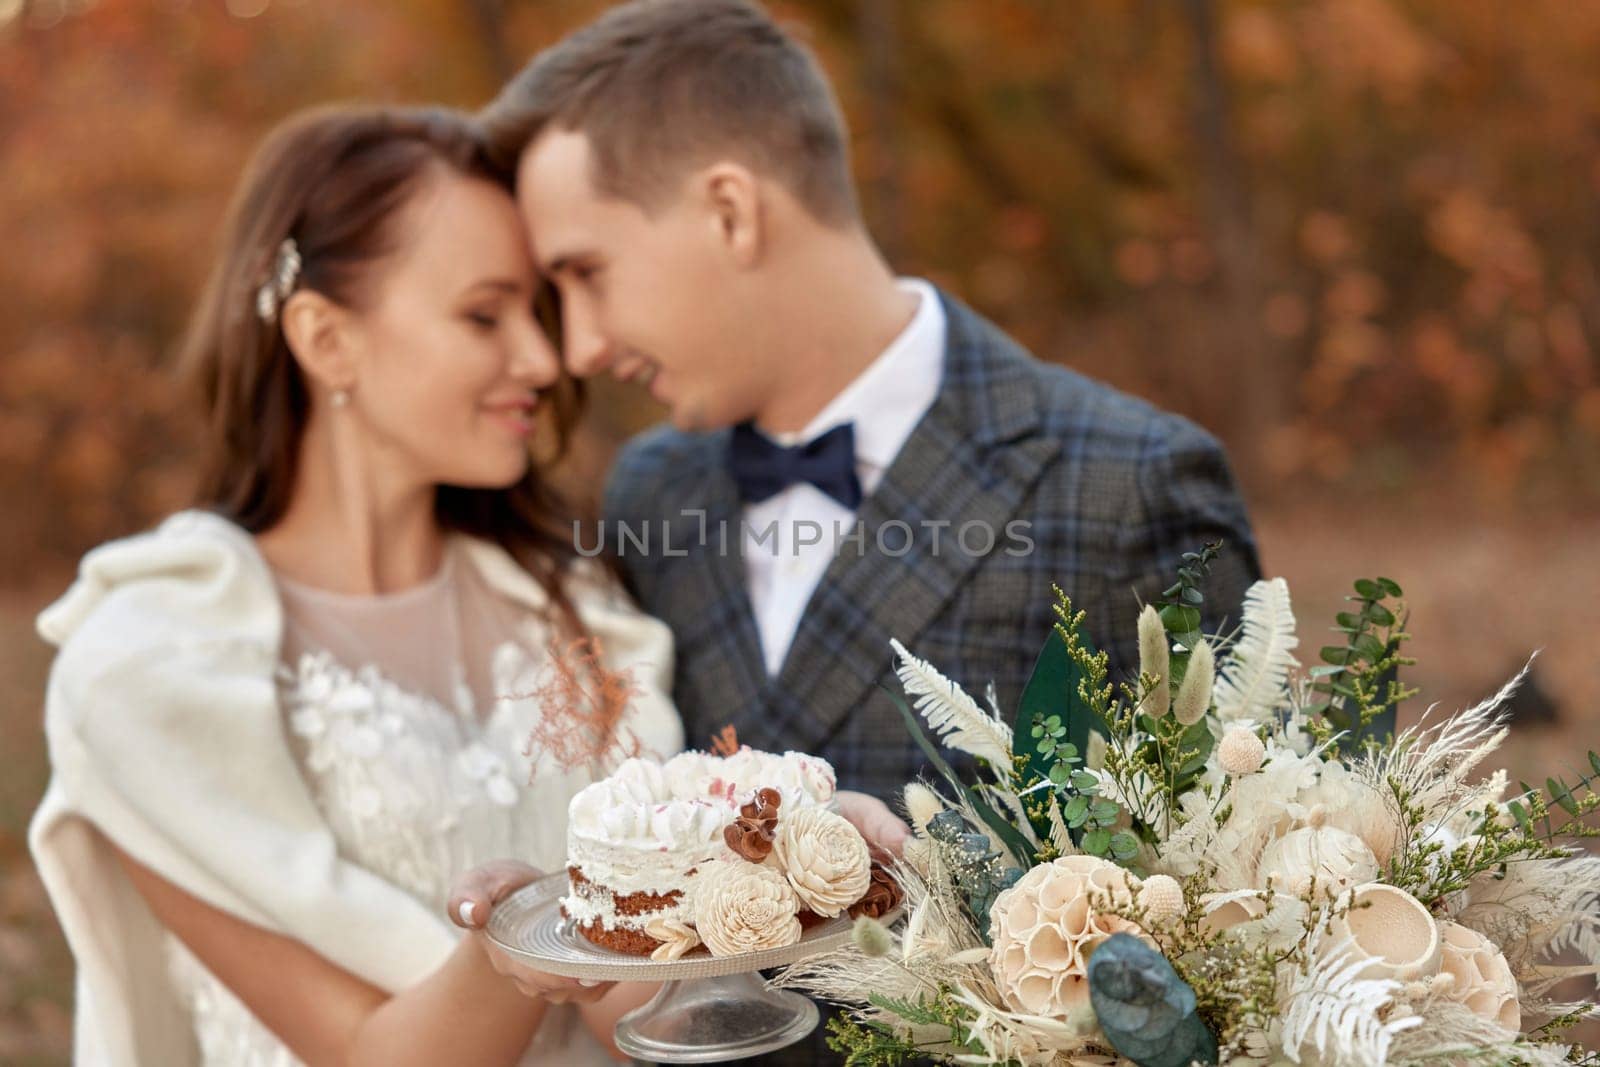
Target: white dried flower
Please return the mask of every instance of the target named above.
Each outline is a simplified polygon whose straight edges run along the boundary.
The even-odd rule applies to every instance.
[[[1171,704],[1169,639],[1156,609],[1148,603],[1140,613],[1137,625],[1140,673],[1155,678],[1156,684],[1145,700],[1142,710],[1154,718],[1159,718],[1167,714]]]
[[[1144,909],[1147,920],[1152,926],[1163,926],[1175,921],[1185,913],[1186,907],[1181,885],[1176,879],[1164,874],[1157,874],[1144,879],[1139,888],[1137,898],[1139,905]]]
[[[866,893],[871,881],[871,859],[866,842],[852,824],[841,816],[821,808],[802,808],[780,819],[771,855],[799,898],[810,910],[823,917],[836,917]]]
[[[694,927],[675,919],[655,918],[646,925],[645,932],[662,943],[651,953],[651,959],[657,961],[670,961],[678,959],[691,950],[701,944],[701,939]]]
[[[1453,922],[1441,920],[1437,923],[1441,942],[1440,978],[1450,980],[1436,983],[1435,989],[1448,998],[1463,1004],[1476,1014],[1512,1031],[1520,1030],[1521,1017],[1517,983],[1503,954],[1489,939],[1479,932]]]
[[[1232,727],[1223,737],[1218,746],[1218,763],[1224,772],[1233,777],[1239,777],[1255,773],[1261,767],[1265,757],[1265,745],[1252,729],[1244,727]]]
[[[713,956],[729,956],[789,945],[799,941],[803,930],[797,916],[801,902],[780,870],[739,860],[714,860],[702,865],[693,882],[694,918],[698,934]]]
[[[1173,713],[1180,723],[1187,726],[1199,722],[1209,710],[1215,674],[1214,654],[1208,642],[1202,640],[1195,646],[1190,655],[1183,680],[1173,701]]]
[[[1269,878],[1275,889],[1297,897],[1302,896],[1316,883],[1319,892],[1329,890],[1337,891],[1378,879],[1379,866],[1370,848],[1357,835],[1329,826],[1296,829],[1269,843],[1262,853],[1256,879],[1258,888],[1266,888]]]
[[[1000,894],[992,907],[990,966],[1001,997],[1014,1009],[1037,1015],[1064,1017],[1073,1006],[1088,1001],[1087,956],[1095,945],[1115,932],[1139,932],[1137,926],[1115,915],[1099,915],[1092,904],[1096,896],[1130,904],[1135,891],[1126,871],[1109,861],[1086,855],[1064,857],[1032,868],[1014,885]]]

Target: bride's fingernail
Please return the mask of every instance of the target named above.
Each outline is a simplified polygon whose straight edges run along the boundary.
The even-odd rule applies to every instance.
[[[596,987],[600,984],[600,980],[578,979],[578,984],[583,987],[590,988]]]
[[[470,926],[475,924],[476,903],[472,901],[462,901],[458,908],[458,914],[461,918],[462,922]]]

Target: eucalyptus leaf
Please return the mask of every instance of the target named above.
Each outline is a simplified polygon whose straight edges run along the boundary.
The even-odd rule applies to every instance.
[[[1212,1065],[1218,1062],[1218,1044],[1199,1014],[1195,993],[1160,953],[1136,937],[1117,932],[1100,945],[1089,959],[1087,970],[1091,1006],[1106,1038],[1121,1055],[1141,1067],[1188,1067],[1192,1064]]]

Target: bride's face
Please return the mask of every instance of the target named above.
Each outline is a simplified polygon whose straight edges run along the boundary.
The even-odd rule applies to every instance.
[[[541,392],[559,379],[559,358],[532,314],[537,277],[514,201],[505,191],[485,181],[446,173],[430,182],[406,209],[402,244],[384,265],[368,302],[351,323],[355,374],[350,404],[332,415],[358,420],[386,467],[421,482],[472,487],[502,487],[518,481],[530,463],[528,445]]]

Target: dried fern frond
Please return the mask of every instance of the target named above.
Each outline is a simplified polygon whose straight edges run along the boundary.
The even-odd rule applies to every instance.
[[[1399,1034],[1423,1024],[1420,1016],[1394,1012],[1395,1018],[1384,1018],[1402,984],[1391,979],[1365,979],[1357,977],[1369,961],[1351,956],[1351,946],[1347,939],[1312,955],[1309,968],[1298,977],[1286,999],[1282,1030],[1285,1054],[1298,1063],[1306,1048],[1315,1049],[1317,1062],[1325,1067],[1375,1067],[1386,1063],[1391,1044]]]
[[[959,686],[926,662],[916,658],[897,640],[891,640],[891,645],[900,660],[897,674],[907,694],[913,698],[914,707],[946,746],[984,760],[999,773],[1010,774],[1013,731],[998,716],[987,713]]]
[[[1213,694],[1220,721],[1256,724],[1270,722],[1288,701],[1288,678],[1300,665],[1293,652],[1299,643],[1287,582],[1281,578],[1257,580],[1245,594],[1241,635],[1221,666]]]

